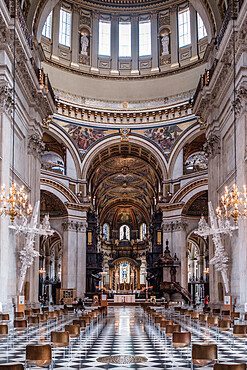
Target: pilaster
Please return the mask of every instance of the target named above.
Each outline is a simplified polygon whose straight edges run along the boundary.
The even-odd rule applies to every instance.
[[[58,61],[59,59],[58,55],[59,55],[58,47],[59,41],[59,32],[60,14],[60,3],[58,3],[54,8],[53,12],[52,27],[52,36],[53,40],[52,45],[52,50],[51,59]]]
[[[131,75],[139,75],[139,67],[138,63],[139,59],[139,28],[138,26],[139,24],[137,15],[133,15],[131,18],[131,48],[132,66]]]
[[[171,31],[172,29],[171,36],[171,68],[177,68],[179,67],[178,52],[178,23],[177,10],[177,6],[175,5],[170,8],[171,16],[170,15],[171,25]]]
[[[152,66],[151,73],[155,73],[159,72],[159,55],[158,44],[159,46],[158,39],[158,13],[156,12],[152,12],[151,17],[151,36],[152,56]]]
[[[79,68],[78,60],[79,50],[79,17],[80,19],[79,12],[79,8],[74,6],[73,8],[72,17],[72,25],[71,44],[71,54],[72,52],[71,59],[71,66],[78,68]]]

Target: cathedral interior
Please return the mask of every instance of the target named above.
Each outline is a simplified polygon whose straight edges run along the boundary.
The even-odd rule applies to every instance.
[[[65,369],[110,369],[114,367],[139,369],[190,368],[201,366],[218,369],[246,369],[247,307],[247,220],[247,26],[247,0],[0,0],[0,339],[0,369],[20,370],[32,366]]]

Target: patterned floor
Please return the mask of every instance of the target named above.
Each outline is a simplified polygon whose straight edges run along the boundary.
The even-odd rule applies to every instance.
[[[71,347],[71,353],[65,352],[63,348],[53,350],[54,358],[54,368],[59,369],[99,369],[97,370],[117,368],[122,369],[130,368],[135,369],[186,369],[191,368],[191,349],[172,349],[170,339],[165,339],[160,333],[148,320],[143,311],[140,307],[118,307],[114,308],[109,308],[107,318],[100,321],[92,327],[82,336],[81,340],[73,340]],[[219,333],[214,329],[209,330],[201,327],[196,323],[191,322],[180,317],[174,313],[169,314],[164,312],[168,318],[172,318],[176,322],[182,324],[182,331],[192,331],[192,341],[197,343],[208,342],[218,344],[219,362],[247,362],[246,339],[235,339],[233,343],[232,332]],[[12,333],[12,336],[8,343],[5,339],[0,339],[0,363],[11,362],[25,362],[25,348],[28,343],[49,343],[50,333],[51,330],[61,330],[66,323],[70,323],[74,317],[72,317],[52,324],[47,328],[37,329],[33,328],[29,330],[28,334],[22,334],[17,336]],[[111,355],[132,355],[143,356],[147,358],[147,362],[136,364],[121,365],[117,364],[106,364],[98,362],[96,358]],[[212,368],[212,366],[202,368],[207,369]]]

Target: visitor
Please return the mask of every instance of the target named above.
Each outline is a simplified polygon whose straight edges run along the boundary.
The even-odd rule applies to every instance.
[[[207,308],[209,304],[209,296],[207,295],[204,299],[204,307]]]

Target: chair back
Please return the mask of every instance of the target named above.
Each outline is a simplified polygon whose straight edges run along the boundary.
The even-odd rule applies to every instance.
[[[218,324],[219,319],[218,316],[210,316],[207,318],[207,322],[208,326],[217,326]]]
[[[86,324],[84,320],[82,319],[83,320],[79,319],[74,319],[73,321],[73,325],[80,325],[80,327],[86,327]]]
[[[25,310],[25,316],[32,316],[33,314],[33,310],[29,309],[31,310]]]
[[[15,318],[18,318],[23,319],[24,317],[24,312],[15,312],[14,315]]]
[[[172,337],[172,342],[173,346],[178,347],[185,347],[189,345],[190,345],[191,341],[191,332],[173,332]]]
[[[218,325],[219,330],[224,331],[230,330],[231,328],[231,320],[219,320]]]
[[[40,320],[38,316],[29,316],[28,319],[28,324],[31,325],[39,325],[39,322]]]
[[[173,325],[173,320],[163,320],[165,319],[161,320],[160,325],[161,328],[164,328],[168,325]]]
[[[233,328],[233,335],[236,337],[242,338],[246,336],[247,332],[247,326],[245,325],[234,325]]]
[[[54,346],[60,346],[58,345],[68,346],[69,344],[69,332],[67,331],[52,331],[51,334],[51,341]]]
[[[231,319],[239,319],[240,317],[240,312],[231,312]]]
[[[64,310],[60,309],[55,312],[57,312],[57,316],[60,317],[64,316],[63,315],[63,311]]]
[[[27,345],[26,348],[26,358],[27,364],[31,365],[42,366],[47,366],[51,364],[52,360],[52,352],[51,345],[49,344],[42,344],[40,345]]]
[[[39,314],[38,316],[40,320],[40,322],[47,322],[48,316],[46,313],[42,313],[44,314]]]
[[[1,320],[4,321],[9,321],[9,314],[1,314]]]
[[[216,370],[245,370],[246,368],[246,363],[232,364],[234,363],[229,364],[225,363],[217,363],[215,364],[213,369]]]
[[[57,317],[57,311],[50,311],[52,312],[48,312],[48,318],[51,319],[56,319]]]
[[[69,324],[71,325],[65,325],[65,331],[68,331],[70,336],[73,337],[81,336],[80,335],[80,325],[76,324],[78,325],[73,325]]]
[[[23,330],[27,328],[27,320],[14,320],[14,328],[18,330]]]
[[[219,315],[220,313],[220,308],[215,308],[212,310],[212,314],[215,315]]]
[[[156,316],[155,319],[155,324],[160,324],[161,320],[162,322],[163,317],[161,316]]]
[[[172,336],[173,333],[176,332],[181,332],[181,325],[177,325],[178,324],[174,325],[167,325],[166,328],[166,334]]]
[[[34,314],[40,314],[40,308],[34,308],[32,309],[33,313]]]
[[[215,344],[192,344],[192,360],[193,364],[203,366],[205,366],[211,363],[214,363],[217,359],[217,345]]]
[[[193,320],[198,319],[199,319],[199,314],[201,313],[197,312],[191,312],[191,316],[190,314],[191,319],[195,319]]]
[[[199,314],[199,322],[202,323],[206,323],[209,315],[207,314]]]
[[[8,325],[6,324],[1,324],[0,327],[0,335],[8,335]]]

